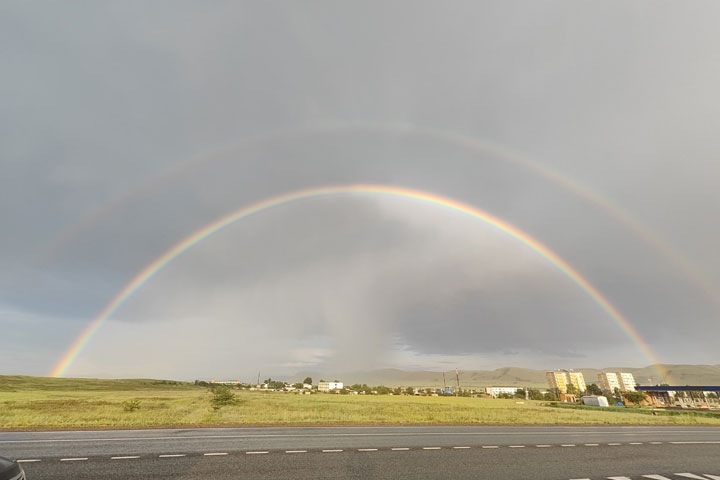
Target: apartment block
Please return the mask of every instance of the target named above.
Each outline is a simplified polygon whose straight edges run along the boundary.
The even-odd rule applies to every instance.
[[[636,383],[632,374],[625,372],[600,372],[598,376],[599,385],[603,391],[614,392],[616,388],[622,392],[635,391]]]
[[[573,385],[578,393],[583,393],[586,389],[583,373],[570,370],[555,370],[555,371],[546,371],[546,378],[550,389],[557,389],[561,393],[567,393],[568,385]]]
[[[636,391],[636,383],[634,377],[631,373],[621,372],[617,372],[618,379],[621,386],[621,391],[625,392],[626,391],[631,392]]]

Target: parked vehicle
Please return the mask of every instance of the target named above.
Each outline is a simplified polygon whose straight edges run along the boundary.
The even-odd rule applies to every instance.
[[[19,463],[13,460],[4,457],[0,457],[0,480],[25,480],[25,474],[22,468]]]

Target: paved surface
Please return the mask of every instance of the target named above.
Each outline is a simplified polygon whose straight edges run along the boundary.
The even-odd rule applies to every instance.
[[[162,478],[185,479],[290,478],[297,479],[326,478],[423,478],[582,479],[611,478],[619,480],[648,478],[657,480],[687,478],[720,480],[720,427],[336,427],[213,429],[0,433],[0,455],[21,459],[29,479],[79,479]]]

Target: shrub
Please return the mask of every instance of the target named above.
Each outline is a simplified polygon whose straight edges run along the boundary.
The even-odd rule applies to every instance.
[[[233,404],[236,402],[235,395],[229,387],[225,386],[214,387],[211,391],[212,395],[210,402],[212,408],[217,411],[224,406]]]
[[[123,402],[123,408],[125,412],[132,412],[139,409],[140,407],[140,400],[134,399],[130,400],[127,400]]]

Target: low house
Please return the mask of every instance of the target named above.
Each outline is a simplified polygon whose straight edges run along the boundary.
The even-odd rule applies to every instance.
[[[341,382],[319,382],[318,385],[318,391],[323,392],[327,392],[344,389],[343,388],[343,383]]]
[[[516,394],[520,387],[502,386],[495,386],[493,387],[486,387],[485,392],[495,398],[502,394],[506,394],[512,396]]]

